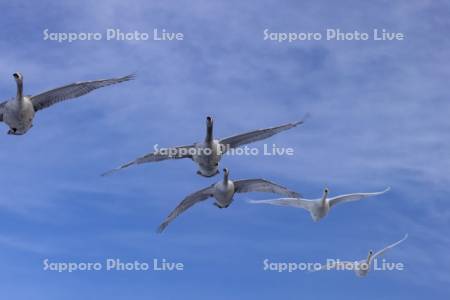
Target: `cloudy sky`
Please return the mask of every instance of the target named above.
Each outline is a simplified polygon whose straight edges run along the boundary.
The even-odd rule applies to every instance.
[[[163,1],[63,1],[3,1],[0,22],[0,91],[4,101],[16,95],[12,72],[23,72],[25,94],[34,94],[75,81],[121,76],[135,72],[137,80],[93,92],[89,95],[39,112],[32,128],[25,136],[7,136],[7,126],[0,127],[0,151],[2,195],[0,199],[0,295],[6,299],[174,299],[177,295],[189,299],[297,299],[302,296],[314,299],[420,299],[432,293],[438,298],[448,295],[450,279],[448,194],[450,158],[449,88],[450,5],[445,1],[330,1]],[[218,210],[210,201],[199,204],[173,222],[161,236],[154,229],[185,196],[215,182],[219,177],[206,179],[195,175],[196,167],[191,161],[172,161],[143,165],[103,178],[98,174],[152,150],[153,145],[170,146],[189,144],[204,139],[206,115],[214,116],[216,137],[224,137],[249,130],[300,120],[307,112],[311,115],[305,124],[268,140],[267,144],[295,148],[295,156],[224,157],[221,165],[230,169],[232,178],[266,178],[297,190],[308,198],[318,198],[327,185],[332,195],[364,191],[379,191],[391,186],[389,194],[336,208],[326,219],[314,224],[305,211],[274,206],[251,206],[245,200],[270,198],[274,195],[254,194],[239,195],[228,209]],[[372,272],[366,279],[357,278],[352,272],[282,273],[263,271],[264,258],[274,262],[324,262],[328,257],[354,261],[366,257],[368,249],[377,250],[401,238],[409,232],[409,239],[386,255],[387,262],[404,262],[406,271]],[[152,262],[153,258],[184,263],[184,272],[109,271],[62,273],[43,270],[43,262],[103,262],[110,258],[128,262]],[[371,33],[375,28],[405,34],[404,41],[312,41],[280,42],[264,40],[264,29],[274,32],[325,32],[328,28]],[[110,28],[128,32],[151,32],[155,29],[184,33],[183,41],[75,41],[71,43],[45,40],[43,32],[104,32]]]

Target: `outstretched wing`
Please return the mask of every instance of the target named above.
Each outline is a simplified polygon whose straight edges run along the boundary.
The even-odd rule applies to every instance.
[[[276,134],[281,132],[292,128],[304,123],[305,118],[302,120],[297,122],[285,124],[280,126],[263,129],[253,131],[233,136],[220,140],[220,144],[224,146],[225,150],[238,147],[242,145],[248,144],[254,142],[268,138]]]
[[[201,201],[203,201],[213,196],[214,188],[215,187],[211,186],[210,187],[203,189],[192,194],[186,197],[168,216],[162,224],[158,228],[156,232],[161,233],[169,224],[171,222],[182,213],[195,204]]]
[[[249,203],[256,204],[265,204],[281,206],[286,206],[299,208],[303,208],[309,211],[312,205],[311,201],[305,200],[298,198],[277,198],[279,199],[258,200],[252,200],[248,201]]]
[[[116,168],[106,172],[101,175],[105,176],[130,166],[140,164],[152,162],[156,162],[169,159],[174,159],[191,158],[192,156],[190,150],[195,148],[194,144],[187,146],[182,146],[171,148],[166,149],[159,151],[150,153],[143,156],[120,166]]]
[[[342,203],[359,200],[372,196],[380,195],[390,190],[389,186],[388,188],[383,191],[379,192],[367,193],[356,193],[344,195],[337,196],[335,197],[329,198],[329,202],[330,206],[333,206],[337,204]]]
[[[236,193],[257,192],[266,192],[278,194],[289,197],[294,198],[299,198],[301,197],[299,193],[290,190],[280,185],[274,183],[267,180],[261,179],[248,179],[242,180],[234,181],[235,191]]]
[[[378,256],[382,255],[388,250],[396,246],[404,241],[408,238],[408,234],[406,234],[402,239],[392,244],[377,252],[371,257],[371,260],[375,259]]]
[[[0,103],[0,122],[3,122],[3,117],[5,109],[5,104],[6,106],[7,101],[3,101],[5,102]]]
[[[344,269],[347,267],[350,269],[354,269],[357,264],[361,262],[349,261],[336,261],[336,262],[319,266],[313,266],[313,270],[309,270],[309,272],[326,271],[332,270],[335,269]]]
[[[68,85],[51,90],[45,92],[31,97],[31,100],[33,104],[35,111],[41,110],[59,102],[69,99],[79,97],[99,88],[115,84],[122,82],[131,80],[135,78],[134,74],[123,77],[110,79],[89,81],[73,83]]]

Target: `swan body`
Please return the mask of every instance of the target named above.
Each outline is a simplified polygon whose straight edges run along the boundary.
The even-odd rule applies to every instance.
[[[35,114],[33,105],[29,96],[24,96],[21,98],[17,98],[7,102],[4,108],[3,120],[10,128],[7,134],[21,135],[26,133],[33,125],[33,121]]]
[[[214,176],[219,173],[218,169],[219,163],[222,157],[222,151],[220,143],[218,140],[213,140],[210,142],[198,143],[193,146],[197,149],[192,156],[192,160],[198,165],[198,169],[197,174],[206,177],[210,177]]]

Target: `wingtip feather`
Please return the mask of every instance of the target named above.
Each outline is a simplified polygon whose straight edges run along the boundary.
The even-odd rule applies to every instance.
[[[160,234],[164,231],[168,224],[164,223],[163,223],[156,229],[156,233]]]
[[[131,161],[133,162],[130,162],[108,171],[102,174],[101,176],[106,176],[121,170],[135,164],[135,161]]]
[[[121,78],[120,79],[121,83],[123,81],[128,81],[136,79],[136,75],[137,77],[136,73],[132,73],[128,75]]]
[[[306,113],[302,119],[301,120],[294,123],[292,124],[295,126],[303,124],[307,119],[311,116],[310,113]]]
[[[118,169],[114,169],[107,171],[101,174],[100,176],[103,177],[108,176],[118,171]]]

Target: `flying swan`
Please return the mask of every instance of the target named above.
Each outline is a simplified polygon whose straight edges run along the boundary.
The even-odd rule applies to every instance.
[[[197,174],[206,177],[212,177],[219,173],[218,169],[219,163],[223,155],[229,150],[247,144],[266,139],[274,135],[297,126],[303,124],[304,120],[274,127],[256,130],[222,139],[214,139],[213,134],[213,119],[209,115],[206,119],[206,137],[204,142],[196,143],[185,146],[174,147],[150,153],[102,174],[102,176],[108,175],[119,170],[135,165],[152,162],[156,162],[169,159],[177,159],[188,158],[194,161],[198,166]]]
[[[237,193],[262,192],[273,193],[291,197],[301,197],[298,193],[291,191],[284,187],[269,181],[262,179],[249,179],[233,181],[229,179],[229,171],[225,168],[223,171],[224,176],[223,180],[216,183],[208,187],[198,191],[188,196],[173,210],[159,227],[157,231],[160,233],[177,217],[182,213],[197,203],[206,200],[211,197],[215,198],[214,205],[221,209],[226,208],[233,202],[233,196]]]
[[[256,204],[266,204],[282,206],[289,206],[297,208],[301,208],[305,209],[309,211],[311,216],[314,221],[318,221],[326,216],[329,212],[332,207],[338,204],[347,202],[360,200],[371,196],[375,196],[380,195],[388,191],[390,189],[389,187],[383,191],[371,193],[356,193],[337,196],[329,198],[328,199],[329,189],[325,187],[322,198],[312,200],[299,198],[284,198],[265,200],[256,201],[254,200],[250,200],[249,203]]]
[[[402,239],[394,243],[375,253],[371,249],[368,253],[367,258],[362,260],[356,261],[340,261],[329,264],[323,265],[319,268],[317,268],[313,271],[318,271],[335,269],[342,270],[353,270],[358,277],[366,277],[371,268],[373,261],[379,256],[384,254],[388,250],[393,248],[401,243],[407,239],[408,235],[407,233]]]
[[[34,96],[24,96],[23,91],[23,76],[19,73],[14,73],[13,76],[17,85],[17,93],[16,97],[8,101],[0,103],[0,121],[5,122],[10,128],[7,134],[18,135],[24,135],[33,125],[33,120],[36,112],[62,101],[79,97],[99,88],[126,81],[134,79],[135,75],[129,75],[125,77],[101,80],[79,82],[60,87]]]

